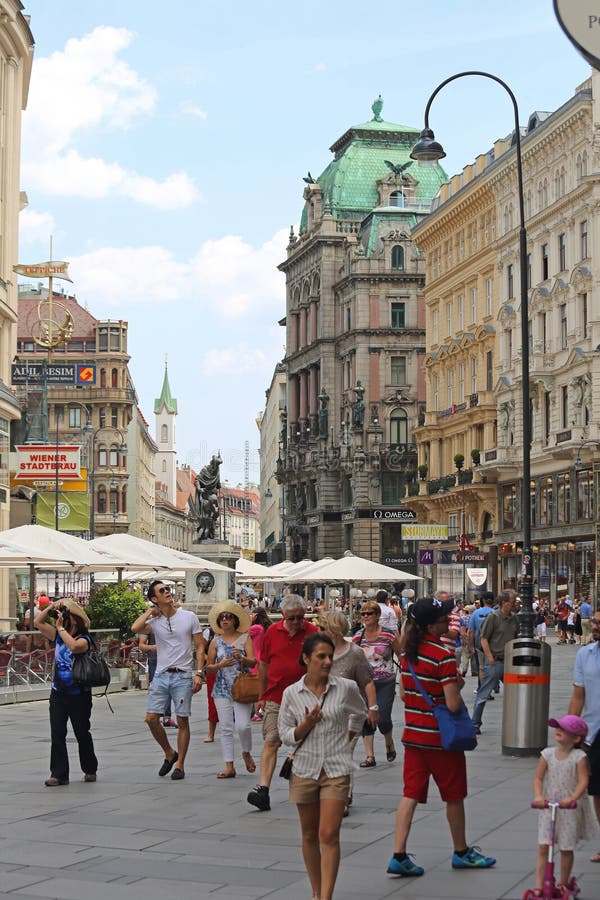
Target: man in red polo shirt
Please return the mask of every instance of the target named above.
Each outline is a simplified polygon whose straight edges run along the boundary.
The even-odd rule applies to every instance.
[[[305,638],[318,628],[305,620],[306,605],[301,596],[292,594],[285,597],[281,603],[282,619],[269,627],[264,637],[258,669],[259,681],[259,704],[264,707],[263,728],[264,743],[260,761],[259,785],[247,795],[247,801],[261,811],[270,811],[269,789],[277,761],[277,753],[281,744],[277,722],[283,692],[287,687],[296,682],[305,674],[305,670],[300,664],[301,651]]]

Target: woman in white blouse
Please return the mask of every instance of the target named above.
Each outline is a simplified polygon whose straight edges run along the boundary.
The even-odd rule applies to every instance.
[[[304,741],[295,754],[290,782],[290,800],[297,804],[302,833],[302,850],[313,893],[313,900],[330,900],[333,894],[340,858],[339,832],[347,800],[352,766],[350,741],[360,730],[367,714],[366,706],[355,683],[343,678],[330,675],[334,651],[333,640],[321,632],[309,634],[303,645],[301,661],[308,671],[303,677],[284,691],[278,719],[279,732],[283,743],[293,747]]]

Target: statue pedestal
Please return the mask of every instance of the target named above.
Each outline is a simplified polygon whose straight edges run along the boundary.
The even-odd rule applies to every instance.
[[[196,613],[203,624],[208,621],[208,611],[215,602],[235,597],[235,577],[233,572],[212,572],[200,569],[186,572],[186,594],[185,607]],[[206,540],[193,545],[188,552],[193,555],[234,569],[237,557],[229,544],[214,540]]]

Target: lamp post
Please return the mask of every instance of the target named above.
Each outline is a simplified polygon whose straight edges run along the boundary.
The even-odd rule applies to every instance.
[[[462,485],[461,492],[461,532],[459,542],[462,560],[462,595],[463,605],[466,605],[466,566],[465,555],[467,548],[465,513],[465,479],[462,473],[464,462],[464,458],[461,454],[457,454],[454,459],[455,464],[457,471],[457,480]]]
[[[511,99],[514,115],[514,130],[520,227],[519,232],[520,294],[521,316],[521,385],[522,407],[522,519],[523,547],[521,577],[521,592],[522,606],[519,616],[519,637],[532,638],[534,634],[533,591],[533,569],[531,543],[530,451],[531,437],[528,319],[527,252],[519,114],[518,106],[514,93],[502,79],[485,71],[469,70],[452,75],[437,86],[427,102],[424,118],[424,128],[410,155],[415,160],[434,164],[446,155],[429,126],[429,113],[432,102],[442,88],[451,82],[466,76],[480,76],[494,81],[503,87]]]

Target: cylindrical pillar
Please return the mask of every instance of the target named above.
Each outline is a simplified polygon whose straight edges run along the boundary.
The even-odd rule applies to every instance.
[[[534,638],[518,637],[506,644],[504,663],[503,717],[502,726],[502,754],[514,756],[537,756],[542,749],[547,746],[547,722],[549,713],[551,652],[549,645]]]

